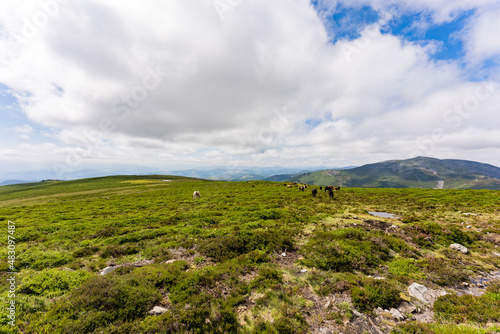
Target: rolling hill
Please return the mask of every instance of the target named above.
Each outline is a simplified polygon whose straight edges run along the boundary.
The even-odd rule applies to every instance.
[[[370,164],[355,168],[344,170],[329,169],[310,173],[305,173],[292,177],[289,181],[320,185],[338,185],[346,187],[387,188],[468,189],[487,189],[500,190],[500,168],[487,164],[472,161],[447,159],[443,160],[425,157],[418,157],[413,159],[403,160],[393,160]]]
[[[296,187],[288,188],[281,182],[255,181],[210,181],[170,175],[131,175],[102,177],[67,181],[53,180],[0,187],[0,223],[5,232],[0,254],[0,304],[0,334],[71,333],[151,333],[348,333],[402,333],[494,333],[500,331],[500,283],[494,279],[500,277],[500,198],[497,191],[475,190],[391,189],[347,188],[335,193],[334,199],[321,191],[314,197]],[[411,292],[416,283],[429,291],[425,304],[418,300],[422,296]],[[392,213],[401,218],[373,217],[372,211]],[[467,248],[466,254],[449,246],[456,242]],[[193,200],[192,193],[200,190],[201,198]]]

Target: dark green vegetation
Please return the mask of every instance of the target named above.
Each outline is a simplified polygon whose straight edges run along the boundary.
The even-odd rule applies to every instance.
[[[355,168],[343,170],[327,170],[302,174],[292,177],[289,181],[321,185],[339,185],[349,187],[384,188],[426,188],[431,189],[435,188],[454,189],[491,189],[500,190],[500,168],[487,164],[462,160],[442,160],[431,158],[420,157],[407,160],[394,160],[371,164]]]
[[[63,182],[55,181],[0,187],[0,223],[6,234],[8,221],[16,222],[17,313],[16,328],[9,327],[4,307],[0,318],[0,333],[307,333],[323,327],[344,330],[344,323],[353,319],[354,309],[372,317],[373,309],[398,307],[405,295],[407,286],[415,281],[431,288],[453,288],[483,272],[491,272],[500,269],[500,258],[491,254],[500,252],[500,195],[498,191],[480,190],[356,189],[349,188],[336,192],[333,201],[322,191],[313,199],[310,193],[271,182],[218,182],[167,176],[116,176]],[[435,303],[436,323],[425,325],[411,321],[394,328],[395,332],[411,333],[453,333],[468,333],[460,322],[473,322],[476,330],[499,321],[497,313],[480,311],[486,305],[498,305],[498,291],[493,288],[481,297],[443,296]],[[7,273],[7,250],[5,240],[1,252],[1,270],[0,302],[5,306],[8,299]],[[392,212],[403,220],[373,218],[367,214],[368,210]],[[449,243],[461,243],[469,248],[470,255],[448,250]],[[147,314],[156,305],[169,310],[159,316]],[[105,276],[98,273],[111,263],[118,268]],[[192,200],[193,190],[201,191],[201,199]],[[465,216],[462,211],[479,214]]]

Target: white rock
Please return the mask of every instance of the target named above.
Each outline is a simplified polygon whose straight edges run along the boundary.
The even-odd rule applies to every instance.
[[[282,257],[286,257],[286,253],[282,253],[282,255],[281,253]]]
[[[398,309],[391,308],[389,312],[392,316],[395,319],[399,321],[406,319],[404,318],[406,317],[397,310]]]
[[[408,291],[410,295],[411,296],[418,299],[419,300],[424,303],[428,303],[427,302],[424,296],[427,293],[428,289],[423,285],[417,283],[413,283],[409,286]]]
[[[160,315],[168,311],[168,309],[158,306],[154,306],[154,308],[152,310],[148,311],[148,314],[155,315]]]
[[[179,260],[175,259],[171,259],[166,261],[165,260],[165,264],[168,264],[173,263]]]
[[[406,314],[415,312],[417,309],[414,305],[405,301],[403,301],[398,309],[401,313]]]
[[[499,257],[500,257],[500,254],[495,252],[494,251],[493,255]]]
[[[113,271],[118,267],[115,266],[109,266],[105,268],[100,272],[100,275],[105,275],[112,272]]]
[[[359,312],[355,309],[353,309],[352,312],[353,316],[356,317],[361,317],[363,314]]]
[[[450,249],[458,251],[464,254],[466,254],[468,253],[468,249],[464,246],[459,244],[451,244],[449,247]]]
[[[303,273],[307,272],[307,269],[304,269],[300,270],[301,273]]]

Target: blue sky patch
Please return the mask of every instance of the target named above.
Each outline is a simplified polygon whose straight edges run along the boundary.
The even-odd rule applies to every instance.
[[[379,15],[372,7],[368,6],[348,7],[340,4],[336,6],[335,10],[327,9],[322,6],[321,1],[312,1],[312,3],[318,12],[324,23],[330,36],[332,42],[334,43],[340,40],[352,40],[360,37],[360,32],[368,25],[375,23],[379,20]]]
[[[434,24],[430,12],[422,12],[418,13],[412,12],[393,18],[386,26],[381,29],[383,33],[394,35],[415,43],[422,44],[427,44],[433,41],[438,47],[435,53],[429,56],[436,60],[457,60],[462,63],[465,55],[464,46],[459,34],[463,30],[471,16],[475,15],[475,11],[470,10],[457,15],[452,21],[439,24]],[[333,8],[327,3],[325,3],[321,0],[315,0],[311,2],[322,19],[325,26],[330,36],[332,44],[340,40],[352,40],[360,37],[360,32],[367,26],[378,22],[381,18],[378,12],[369,6],[357,6],[349,7],[342,4],[338,4]]]
[[[474,15],[474,11],[467,11],[458,16],[452,21],[437,25],[433,23],[429,14],[421,13],[417,14],[413,13],[401,16],[393,19],[385,30],[385,32],[401,37],[409,41],[427,43],[432,41],[438,42],[441,47],[431,56],[437,60],[458,60],[463,58],[465,54],[463,42],[458,35],[466,25],[469,18]]]
[[[323,121],[321,119],[317,119],[311,118],[312,119],[307,119],[305,122],[305,124],[308,129],[312,129],[316,127],[321,124],[322,124]]]

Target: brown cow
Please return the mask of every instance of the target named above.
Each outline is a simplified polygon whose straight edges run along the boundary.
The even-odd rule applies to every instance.
[[[316,195],[318,192],[316,188],[314,188],[314,190],[313,188],[311,192],[313,197],[316,197]]]
[[[328,193],[329,194],[329,198],[332,199],[334,198],[334,194],[332,189],[330,189]]]
[[[292,188],[294,186],[290,185],[286,185],[286,188]]]

